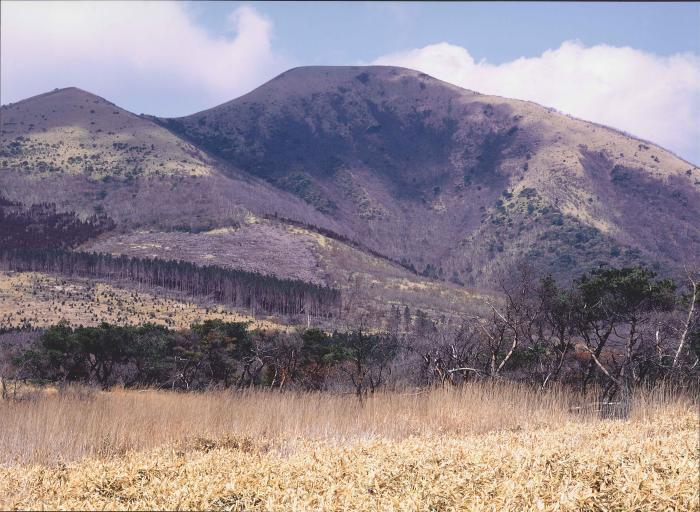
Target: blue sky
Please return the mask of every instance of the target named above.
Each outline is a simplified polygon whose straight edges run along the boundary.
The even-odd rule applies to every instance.
[[[77,86],[106,98],[131,111],[166,116],[188,115],[238,97],[291,67],[303,65],[340,65],[381,64],[409,66],[463,87],[486,93],[533,101],[588,120],[604,123],[660,144],[697,164],[700,160],[700,3],[559,3],[523,2],[422,3],[356,2],[261,2],[11,1],[0,2],[0,103],[12,102],[59,87]]]
[[[445,41],[468,48],[473,57],[498,64],[524,56],[535,56],[550,48],[557,48],[563,41],[576,39],[588,46],[604,43],[615,46],[629,46],[663,55],[687,51],[700,52],[700,3],[662,3],[490,2],[440,2],[430,3],[408,2],[247,2],[275,22],[274,45],[295,61],[306,64],[335,64],[374,60],[377,56]],[[226,21],[227,12],[246,2],[198,2],[190,4],[198,22],[217,35],[231,34]]]

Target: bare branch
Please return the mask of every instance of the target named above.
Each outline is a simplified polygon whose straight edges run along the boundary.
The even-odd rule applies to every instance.
[[[595,352],[588,347],[584,346],[586,350],[590,353],[592,359],[595,363],[606,376],[613,382],[617,385],[620,386],[619,380],[612,376],[606,368],[604,367],[595,354]]]
[[[692,296],[687,318],[679,342],[679,344],[672,363],[672,368],[677,367],[678,360],[686,341],[687,335],[689,331],[697,300],[698,284],[696,280],[691,276],[690,272],[686,271],[692,287]]]

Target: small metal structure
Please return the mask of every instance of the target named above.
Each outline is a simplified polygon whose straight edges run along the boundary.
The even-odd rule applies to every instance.
[[[605,402],[601,402],[599,405],[599,413],[601,418],[610,419],[626,419],[629,417],[631,409],[631,403],[629,399],[621,399],[620,401],[612,402],[611,401]]]
[[[617,401],[600,401],[587,404],[580,406],[570,408],[570,412],[585,414],[595,414],[604,419],[612,419],[623,420],[629,417],[632,407],[631,400],[624,398]]]

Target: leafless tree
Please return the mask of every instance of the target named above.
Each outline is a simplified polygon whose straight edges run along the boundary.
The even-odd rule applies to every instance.
[[[673,369],[677,368],[682,354],[687,342],[690,333],[698,330],[699,319],[698,308],[698,303],[700,299],[698,292],[698,276],[700,272],[696,271],[691,272],[686,269],[689,292],[688,306],[687,307],[688,311],[680,333],[677,348],[673,357],[672,366]],[[697,367],[698,361],[698,356],[696,355],[693,365]]]

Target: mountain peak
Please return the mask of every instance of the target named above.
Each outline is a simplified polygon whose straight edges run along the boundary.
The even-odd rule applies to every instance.
[[[296,97],[309,97],[320,94],[337,94],[346,95],[350,93],[367,96],[377,95],[381,96],[425,94],[472,95],[476,93],[442,81],[416,70],[394,66],[372,65],[370,66],[305,66],[289,69],[245,95],[223,104],[228,105],[237,101],[274,102],[283,98]]]
[[[76,87],[66,87],[49,91],[3,107],[0,128],[0,153],[5,156],[1,163],[6,169],[19,171],[37,176],[69,174],[89,176],[92,180],[113,179],[132,179],[137,176],[159,173],[165,175],[204,175],[212,172],[208,164],[200,153],[152,121],[137,116],[94,94]]]
[[[397,259],[409,257],[427,272],[440,267],[461,281],[480,285],[493,278],[499,265],[507,269],[514,261],[529,260],[562,274],[583,269],[614,253],[624,265],[633,262],[620,247],[629,248],[629,255],[645,253],[666,261],[691,254],[700,245],[700,232],[683,219],[698,218],[698,210],[682,213],[697,201],[696,170],[662,149],[598,125],[571,118],[534,103],[474,93],[410,69],[387,66],[312,66],[290,69],[245,96],[200,113],[161,122],[172,131],[224,161],[302,199],[322,214],[344,226],[366,245]],[[551,250],[530,254],[529,235],[551,240]],[[506,253],[501,240],[521,237]],[[673,236],[660,235],[675,221],[679,227]]]
[[[1,107],[5,110],[17,110],[31,104],[45,108],[51,104],[61,104],[73,102],[94,102],[114,106],[114,104],[97,95],[74,86],[57,88],[50,91],[26,98],[17,102],[6,104]]]
[[[345,79],[354,78],[363,73],[379,77],[394,77],[401,76],[428,77],[430,76],[412,69],[396,66],[377,65],[355,66],[343,66],[319,65],[317,66],[301,66],[292,68],[280,74],[277,78],[289,77],[297,75],[304,76],[318,76],[320,75]]]

